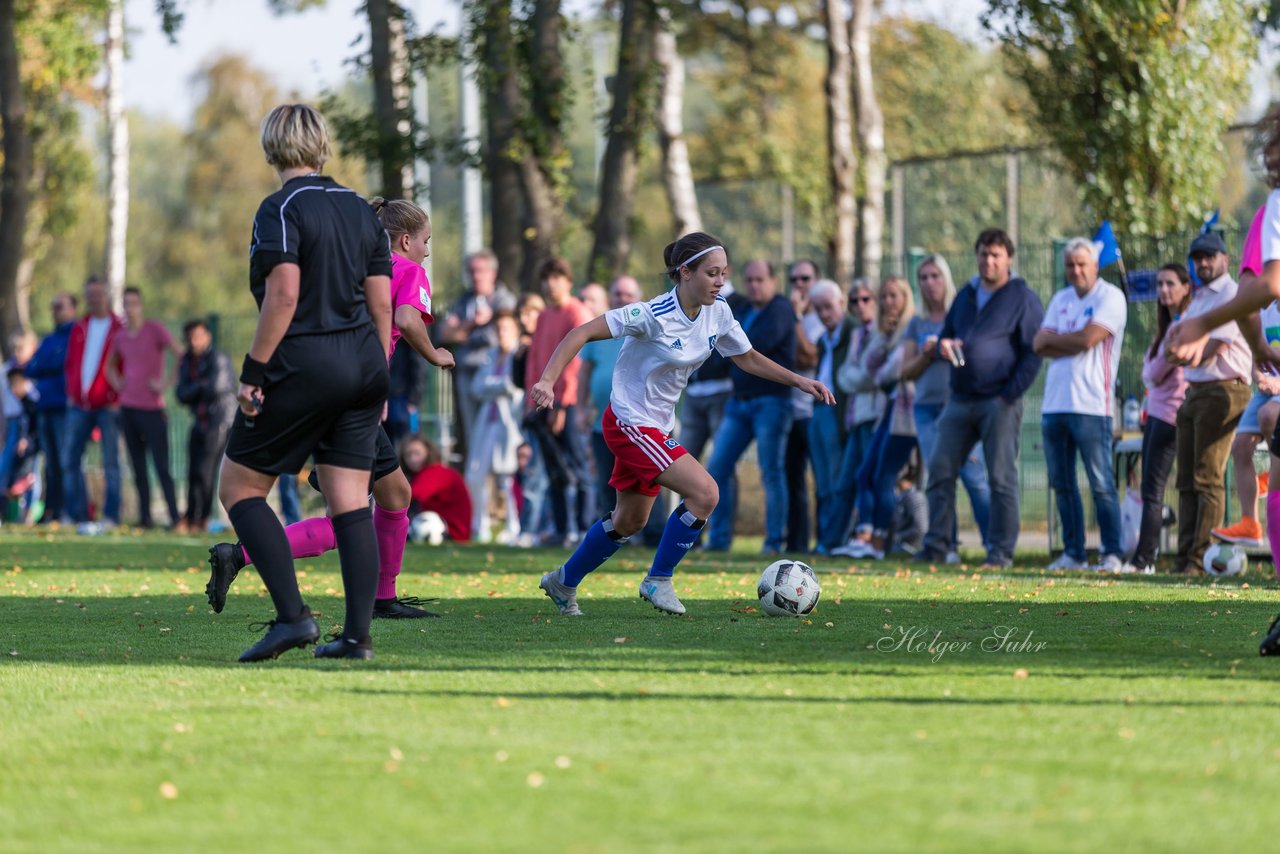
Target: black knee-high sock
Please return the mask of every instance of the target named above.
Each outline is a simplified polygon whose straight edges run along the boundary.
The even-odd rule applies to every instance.
[[[251,498],[240,501],[228,510],[228,517],[244,548],[254,556],[254,565],[272,597],[279,621],[292,622],[300,616],[304,607],[294,570],[291,548],[283,527],[276,515],[264,498]]]
[[[359,641],[368,640],[379,574],[379,554],[371,509],[366,507],[334,516],[332,522],[340,561],[346,601],[346,618],[342,636]]]

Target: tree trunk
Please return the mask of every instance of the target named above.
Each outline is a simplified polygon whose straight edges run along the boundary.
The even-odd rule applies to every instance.
[[[121,310],[126,271],[126,249],[129,203],[129,135],[123,95],[124,38],[124,0],[110,0],[108,11],[106,50],[106,103],[108,135],[109,139],[108,230],[106,249],[106,278],[112,304],[117,312]]]
[[[523,290],[537,290],[537,273],[543,263],[557,253],[559,235],[564,219],[564,178],[561,174],[565,157],[563,136],[566,78],[560,42],[562,28],[561,0],[535,0],[530,19],[526,58],[527,89],[529,93],[520,166],[524,203],[524,253],[519,284]]]
[[[489,181],[491,236],[491,247],[498,258],[500,275],[510,287],[520,288],[518,277],[523,257],[523,200],[516,133],[516,119],[521,109],[521,101],[516,50],[511,17],[512,0],[485,0],[483,15],[474,31],[479,43],[487,122],[485,160]]]
[[[843,0],[825,0],[828,63],[825,87],[827,102],[828,170],[833,202],[834,220],[828,246],[829,268],[834,279],[845,287],[851,283],[856,257],[857,218],[858,214],[855,186],[857,166],[852,115],[852,67],[849,38],[849,25],[845,18]]]
[[[411,147],[407,143],[411,133],[408,56],[405,38],[404,10],[392,0],[368,0],[366,9],[370,25],[371,45],[371,67],[374,91],[374,107],[378,136],[379,172],[382,195],[387,198],[413,199],[414,177]]]
[[[853,0],[853,12],[850,24],[850,40],[853,63],[854,99],[857,120],[857,133],[862,156],[863,178],[863,195],[859,203],[859,264],[862,275],[879,280],[883,253],[884,202],[887,162],[885,151],[884,120],[875,95],[872,71],[870,38],[873,0]]]
[[[657,116],[658,135],[661,152],[663,181],[671,210],[677,236],[703,230],[687,147],[683,132],[684,81],[685,75],[684,65],[668,15],[664,10],[660,15],[655,41],[655,59],[659,69],[659,94]]]
[[[594,243],[587,269],[587,278],[604,282],[624,273],[631,248],[630,233],[638,170],[638,145],[651,100],[656,12],[653,0],[624,0],[619,35],[618,67],[613,79],[607,143],[600,173]]]
[[[24,244],[31,199],[31,177],[33,169],[33,151],[27,123],[25,98],[23,92],[17,43],[14,0],[0,0],[0,124],[3,134],[3,165],[0,171],[0,335],[0,346],[8,354],[8,342],[12,334],[21,328],[17,296],[19,275],[24,253]]]

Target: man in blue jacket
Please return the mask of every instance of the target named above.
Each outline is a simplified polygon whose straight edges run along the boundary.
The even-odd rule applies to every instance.
[[[708,550],[729,550],[732,540],[736,506],[732,478],[737,461],[753,440],[757,443],[757,453],[765,496],[766,530],[763,554],[778,555],[784,546],[789,506],[785,469],[785,451],[793,417],[790,388],[746,373],[735,365],[729,370],[734,390],[716,434],[708,472],[720,487],[721,501],[708,522]],[[769,261],[749,261],[743,269],[745,301],[733,310],[754,349],[789,370],[794,367],[796,344],[796,314],[789,300],[777,293],[776,272]]]
[[[1042,361],[1032,346],[1043,319],[1043,305],[1022,278],[1011,276],[1010,269],[1015,250],[1013,240],[1001,229],[987,229],[980,234],[975,245],[979,277],[959,291],[943,325],[937,353],[954,364],[951,376],[952,394],[938,421],[938,443],[928,467],[929,530],[919,560],[943,561],[954,524],[956,476],[976,443],[982,441],[991,489],[991,505],[986,564],[990,568],[1011,566],[1020,528],[1018,465],[1024,394],[1033,383]]]
[[[59,520],[68,515],[64,506],[63,475],[60,455],[65,429],[67,401],[65,366],[70,332],[78,316],[78,301],[73,294],[63,293],[56,296],[51,304],[55,329],[41,341],[35,353],[25,369],[26,376],[34,382],[38,396],[37,427],[39,442],[45,460],[44,481],[44,511],[37,523],[44,524]]]

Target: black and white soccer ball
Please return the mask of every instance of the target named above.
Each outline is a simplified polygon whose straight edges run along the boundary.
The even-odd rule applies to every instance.
[[[1203,558],[1203,568],[1209,576],[1230,576],[1242,574],[1247,568],[1248,562],[1244,548],[1238,545],[1222,543],[1214,543],[1206,551]]]
[[[443,543],[447,530],[447,526],[442,518],[438,513],[431,511],[426,511],[415,516],[411,521],[409,535],[411,542],[438,546]]]
[[[820,586],[814,570],[803,562],[784,559],[770,564],[761,575],[757,588],[761,609],[767,616],[801,616],[811,613],[820,599]]]

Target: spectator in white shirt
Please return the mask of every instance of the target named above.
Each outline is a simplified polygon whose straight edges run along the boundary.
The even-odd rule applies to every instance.
[[[1100,571],[1120,571],[1125,565],[1121,542],[1120,508],[1112,470],[1112,451],[1115,402],[1114,385],[1127,318],[1127,301],[1123,291],[1099,277],[1098,250],[1087,238],[1069,240],[1064,252],[1064,269],[1067,285],[1052,297],[1032,346],[1036,353],[1050,360],[1046,374],[1042,411],[1042,428],[1049,481],[1055,495],[1064,541],[1064,552],[1049,569],[1086,569],[1084,509],[1076,477],[1076,458],[1079,454],[1089,481],[1102,538]]]

